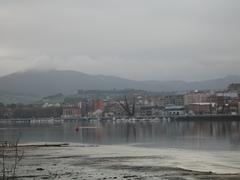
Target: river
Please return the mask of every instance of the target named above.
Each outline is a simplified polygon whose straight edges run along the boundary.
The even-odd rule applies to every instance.
[[[21,143],[50,142],[79,143],[87,144],[110,145],[125,145],[138,146],[152,148],[173,148],[197,150],[206,150],[210,151],[225,150],[231,151],[232,150],[240,150],[240,121],[183,121],[179,122],[175,121],[162,121],[160,122],[74,122],[54,124],[42,123],[35,123],[31,124],[21,123],[14,123],[10,124],[0,123],[0,140],[13,140],[19,137]]]

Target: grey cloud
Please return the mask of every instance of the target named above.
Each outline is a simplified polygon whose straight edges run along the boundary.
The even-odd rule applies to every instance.
[[[81,0],[77,1],[61,0],[48,0],[36,1],[30,0],[14,1],[0,0],[0,69],[2,74],[32,68],[46,69],[50,68],[63,69],[71,69],[96,74],[110,74],[135,79],[167,80],[171,79],[194,80],[206,79],[229,74],[239,74],[240,62],[240,34],[240,1],[236,0],[143,0]]]

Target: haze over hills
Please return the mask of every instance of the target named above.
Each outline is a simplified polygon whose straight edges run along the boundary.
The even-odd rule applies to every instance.
[[[0,90],[13,93],[34,94],[38,96],[45,96],[58,93],[60,92],[64,94],[72,94],[76,93],[78,89],[89,89],[108,90],[116,88],[117,89],[131,88],[132,89],[138,89],[150,91],[180,91],[191,90],[200,89],[198,90],[208,89],[217,90],[226,89],[229,84],[236,82],[240,82],[240,76],[227,76],[224,78],[215,79],[204,81],[189,82],[179,81],[138,81],[121,78],[113,76],[95,75],[91,75],[79,72],[73,71],[68,71],[52,70],[50,71],[29,71],[16,73],[5,76],[0,78]]]

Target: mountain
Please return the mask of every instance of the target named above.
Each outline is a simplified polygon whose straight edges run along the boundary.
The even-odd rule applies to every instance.
[[[80,72],[72,71],[60,71],[52,70],[50,71],[29,71],[16,73],[5,76],[0,78],[0,89],[6,91],[13,92],[34,94],[43,96],[47,96],[58,93],[69,94],[76,93],[78,89],[103,89],[124,88],[134,86],[132,85],[135,81],[130,80],[107,76],[96,76],[85,74]]]
[[[206,81],[186,82],[182,81],[138,81],[121,78],[112,76],[96,75],[91,75],[79,72],[73,71],[64,71],[52,70],[50,71],[32,71],[20,72],[8,75],[0,78],[0,90],[15,93],[34,94],[38,96],[47,96],[58,93],[68,94],[72,94],[76,93],[78,89],[83,89],[87,90],[92,89],[104,90],[129,88],[132,89],[139,89],[151,91],[178,91],[193,90],[197,89],[201,90],[206,89],[218,90],[222,89],[226,89],[229,84],[236,82],[240,82],[240,76],[228,76],[224,78],[208,80]]]
[[[29,94],[17,93],[13,93],[0,90],[0,103],[8,104],[15,103],[20,103],[27,104],[35,102],[41,100],[41,97],[39,97],[36,95]]]

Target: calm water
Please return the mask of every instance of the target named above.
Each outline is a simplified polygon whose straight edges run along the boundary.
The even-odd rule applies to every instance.
[[[211,122],[207,121],[203,122],[189,121],[187,122],[143,122],[129,123],[121,122],[117,123],[109,122],[105,122],[101,123],[97,122],[84,122],[74,123],[52,124],[0,124],[0,140],[6,140],[13,139],[20,135],[21,143],[36,142],[76,142],[92,144],[128,144],[137,146],[152,147],[156,148],[167,147],[190,149],[209,150],[240,150],[240,122],[231,121]],[[79,131],[75,131],[78,126]]]

